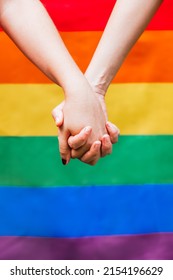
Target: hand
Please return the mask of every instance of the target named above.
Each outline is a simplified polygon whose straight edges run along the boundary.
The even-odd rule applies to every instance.
[[[100,147],[102,146],[100,140],[104,134],[105,143],[107,144],[107,137],[110,140],[105,134],[107,133],[105,124],[106,122],[105,114],[103,112],[102,107],[95,93],[93,93],[90,87],[83,88],[83,90],[86,94],[74,94],[67,95],[71,97],[66,99],[66,102],[57,107],[53,110],[52,114],[58,126],[62,125],[59,129],[59,135],[60,153],[62,157],[64,165],[70,161],[70,157],[75,158],[80,158],[82,161],[86,159],[90,165],[95,164],[101,155]],[[82,130],[83,133],[80,136],[84,134],[87,138],[87,139],[82,136],[82,144],[78,143],[76,135]],[[76,149],[72,149],[70,154],[70,148],[67,143],[68,139],[74,146],[79,145]],[[88,157],[92,151],[97,151],[96,153],[97,155],[88,160]],[[57,108],[60,107],[59,112],[59,118],[57,121]],[[88,151],[92,145],[92,149],[89,153]],[[68,138],[72,135],[74,136],[74,142],[72,137]],[[83,130],[82,129],[87,125],[85,124],[89,125]],[[86,154],[84,158],[82,158],[84,154]],[[62,119],[64,114],[64,120]],[[111,142],[109,146],[112,146]]]
[[[106,126],[108,135],[106,133],[101,139],[101,156],[103,157],[111,153],[112,151],[112,144],[118,142],[119,129],[116,126],[110,122],[106,122]],[[68,140],[68,143],[71,149],[76,150],[85,144],[90,134],[92,129],[89,127],[85,127],[78,134],[74,136],[70,136]],[[84,154],[80,160],[85,163],[92,165],[96,164],[100,157],[100,153],[99,146],[95,143],[97,142],[98,144],[98,140],[92,144],[92,145],[89,151]],[[52,112],[52,115],[54,119],[57,126],[58,127],[62,126],[63,120],[63,110],[64,102],[62,102],[62,103],[55,107]]]
[[[107,134],[104,135],[101,139],[101,156],[103,157],[111,153],[112,151],[112,144],[116,143],[118,140],[119,130],[115,125],[110,122],[107,121],[106,124]],[[72,149],[73,157],[75,153],[74,149],[75,150],[76,150],[83,146],[86,142],[91,132],[91,128],[87,127],[86,127],[80,131],[80,133],[74,136],[70,136],[68,140],[68,144]],[[96,164],[100,157],[100,154],[98,142],[94,142],[89,150],[79,159],[85,163],[92,165]],[[52,114],[53,117],[58,128],[62,125],[63,121],[63,109],[65,102],[63,102],[53,109]],[[105,115],[106,120],[107,119],[107,115],[104,97],[104,94],[100,93],[97,89],[97,97],[99,100]]]

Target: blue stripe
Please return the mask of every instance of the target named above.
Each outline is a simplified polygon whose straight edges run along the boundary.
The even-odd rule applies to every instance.
[[[143,185],[139,186],[101,186],[79,187],[51,187],[47,188],[31,187],[0,187],[0,236],[36,236],[59,237],[74,237],[104,235],[135,234],[145,233],[162,232],[173,232],[173,185]]]

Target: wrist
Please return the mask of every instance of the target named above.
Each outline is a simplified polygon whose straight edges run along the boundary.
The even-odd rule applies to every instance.
[[[90,94],[92,97],[93,92],[92,88],[85,77],[84,77],[82,73],[82,77],[79,76],[71,80],[71,82],[68,81],[63,87],[63,90],[65,95],[65,99],[69,99],[78,100],[79,98],[82,99],[87,99],[89,96]]]
[[[94,92],[103,96],[105,96],[109,85],[106,80],[103,76],[97,77],[98,76],[94,76],[94,74],[89,74],[91,73],[87,72],[86,71],[85,76],[91,87]]]

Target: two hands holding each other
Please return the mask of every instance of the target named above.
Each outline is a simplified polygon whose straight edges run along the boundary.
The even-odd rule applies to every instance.
[[[81,94],[74,94],[73,98],[68,98],[63,102],[55,108],[53,109],[52,114],[59,131],[58,133],[59,145],[60,154],[64,165],[68,164],[71,158],[77,158],[81,160],[81,161],[90,165],[95,165],[100,158],[112,153],[112,144],[118,142],[119,130],[116,126],[107,120],[107,115],[104,97],[103,93],[92,89],[90,85],[86,83],[86,86],[83,90]],[[84,93],[85,91],[86,95]]]

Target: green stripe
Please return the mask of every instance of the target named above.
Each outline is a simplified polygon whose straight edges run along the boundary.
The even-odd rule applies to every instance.
[[[92,167],[84,164],[77,160],[72,160],[68,166],[62,166],[57,149],[57,137],[0,137],[0,185],[13,186],[61,186],[68,185],[66,186],[104,185],[125,185],[129,184],[160,183],[173,183],[173,136],[121,136],[118,144],[114,145],[113,154],[101,160],[96,166]]]

